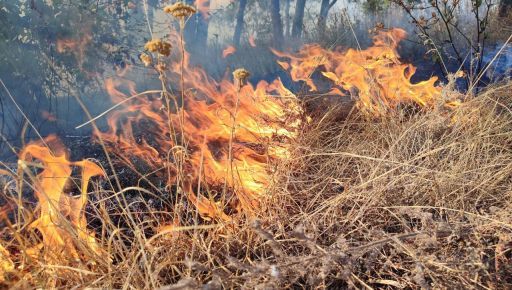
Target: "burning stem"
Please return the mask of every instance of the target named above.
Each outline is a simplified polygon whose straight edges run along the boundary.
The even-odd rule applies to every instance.
[[[185,62],[185,55],[184,36],[185,20],[183,17],[180,21],[180,39],[181,59],[180,66],[181,72],[180,72],[181,94],[181,126],[182,134],[181,139],[182,137],[182,146],[186,145],[185,144],[184,135],[185,118],[184,114],[185,108],[185,104],[184,100],[185,96],[184,70]]]
[[[185,23],[185,19],[183,16],[180,20],[180,48],[181,52],[180,71],[181,98],[181,110],[180,114],[181,134],[181,142],[180,151],[178,151],[179,155],[176,159],[179,163],[177,167],[178,167],[178,180],[181,176],[182,181],[184,181],[186,177],[182,176],[183,172],[184,159],[186,154],[185,135],[184,129],[185,125],[185,104],[184,100],[185,96],[185,84],[184,77],[185,57],[184,34]],[[179,179],[177,184],[180,184]],[[183,187],[185,186],[183,183]]]
[[[224,197],[226,196],[227,190],[228,176],[231,175],[232,186],[234,187],[235,185],[235,179],[233,165],[233,144],[235,136],[236,130],[236,119],[238,112],[240,100],[240,91],[242,86],[241,83],[238,86],[236,94],[236,99],[234,111],[231,115],[232,119],[232,123],[229,142],[228,147],[228,156],[229,168],[229,172],[226,172],[226,179],[224,183]]]

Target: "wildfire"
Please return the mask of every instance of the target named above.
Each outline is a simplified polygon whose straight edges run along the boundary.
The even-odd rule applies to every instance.
[[[436,86],[437,76],[421,82],[412,83],[411,78],[415,73],[416,69],[413,65],[401,63],[397,51],[400,41],[406,37],[406,31],[394,28],[387,31],[379,30],[373,39],[374,45],[364,50],[349,49],[345,51],[338,49],[333,51],[325,49],[316,44],[305,45],[298,53],[294,54],[285,53],[273,50],[275,54],[286,60],[278,62],[285,70],[289,70],[291,76],[294,81],[304,81],[309,87],[311,91],[319,91],[313,79],[314,72],[319,71],[335,84],[329,93],[335,95],[345,95],[349,93],[357,98],[357,105],[363,111],[376,116],[384,114],[401,103],[414,103],[421,106],[431,106],[441,97],[441,88]]]
[[[42,253],[48,263],[79,260],[82,251],[90,251],[98,253],[99,248],[92,233],[86,229],[87,223],[84,208],[87,202],[87,191],[90,178],[97,175],[103,175],[101,168],[95,164],[86,160],[75,162],[67,160],[63,147],[55,136],[46,137],[44,144],[50,145],[51,149],[41,143],[30,144],[23,149],[19,156],[19,166],[18,171],[21,176],[27,176],[37,198],[39,211],[36,219],[28,227],[37,230],[42,234],[42,242],[25,251],[29,256],[36,257]],[[72,184],[71,175],[73,166],[81,168],[81,180],[77,183],[79,187],[79,196],[72,196],[67,192]],[[43,169],[37,176],[31,172],[31,167]]]
[[[13,270],[14,268],[14,264],[10,258],[10,255],[8,251],[0,244],[0,282],[4,282],[5,280],[5,274]]]
[[[142,160],[156,170],[168,173],[168,184],[177,184],[203,216],[227,219],[224,207],[251,212],[257,205],[266,188],[271,181],[269,164],[287,156],[287,144],[283,141],[296,136],[301,111],[293,94],[285,88],[279,80],[269,83],[263,81],[254,86],[250,84],[242,85],[230,79],[226,78],[218,82],[209,77],[202,69],[190,67],[188,55],[185,55],[185,69],[183,73],[184,91],[167,95],[151,94],[131,100],[123,108],[112,113],[108,120],[109,132],[95,132],[98,136],[108,143],[110,150],[122,158],[129,164],[135,166],[132,157]],[[119,77],[105,83],[112,100],[117,103],[130,97],[121,92],[124,86],[134,96],[132,82]],[[171,84],[179,84],[181,71],[180,61],[168,64],[170,71],[166,76]],[[181,105],[177,102],[179,93],[184,93],[185,103]],[[281,98],[269,97],[273,93]]]

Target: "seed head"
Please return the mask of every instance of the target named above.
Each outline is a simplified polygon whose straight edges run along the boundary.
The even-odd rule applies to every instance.
[[[235,81],[238,83],[239,87],[242,87],[245,83],[250,74],[248,71],[243,68],[239,68],[234,71],[233,74]]]
[[[238,68],[240,69],[236,69],[233,73],[234,78],[238,80],[242,80],[242,81],[247,79],[250,75],[250,73],[246,70],[243,68]]]
[[[151,52],[156,52],[164,56],[169,56],[171,51],[171,44],[160,39],[154,39],[150,41],[148,41],[145,45],[145,49]]]
[[[160,63],[156,65],[156,69],[159,73],[163,73],[166,69],[167,67],[164,63]]]
[[[177,2],[177,3],[167,6],[164,8],[164,12],[170,14],[176,18],[183,20],[189,17],[197,12],[196,8],[192,6],[185,4],[182,2]]]
[[[142,53],[140,56],[140,59],[145,66],[147,66],[151,65],[152,61],[151,57],[147,54],[146,53]]]

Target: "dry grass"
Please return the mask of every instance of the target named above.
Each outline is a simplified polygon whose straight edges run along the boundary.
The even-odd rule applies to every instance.
[[[339,121],[339,108],[333,108],[327,114],[313,119],[294,146],[292,159],[277,166],[274,185],[269,189],[269,198],[256,217],[236,217],[232,223],[205,222],[192,213],[180,220],[181,225],[154,235],[150,234],[163,217],[172,218],[172,213],[158,213],[152,203],[163,197],[154,197],[146,190],[145,194],[152,198],[126,199],[130,191],[145,191],[134,188],[115,193],[103,191],[97,183],[94,201],[88,209],[104,251],[99,255],[85,250],[83,260],[60,266],[24,258],[15,270],[6,274],[5,286],[20,289],[56,286],[60,288],[84,287],[136,289],[191,289],[248,288],[268,289],[289,287],[302,288],[404,288],[447,289],[478,288],[506,289],[512,286],[512,93],[512,83],[508,83],[473,98],[454,111],[438,108],[421,112],[398,113],[385,119],[369,121],[355,114]],[[25,248],[37,238],[6,224],[2,233],[10,242],[4,248]],[[183,211],[190,212],[190,206],[184,200]],[[10,195],[7,184],[3,191],[6,197]]]

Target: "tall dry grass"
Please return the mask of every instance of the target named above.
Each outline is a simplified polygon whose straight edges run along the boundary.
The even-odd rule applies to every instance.
[[[256,217],[234,216],[231,222],[205,221],[195,214],[190,204],[183,201],[180,225],[155,233],[162,220],[172,220],[177,214],[159,211],[156,205],[163,197],[141,188],[129,188],[116,192],[107,190],[97,181],[87,210],[91,228],[96,228],[96,237],[102,248],[100,254],[84,250],[82,259],[69,263],[50,263],[42,257],[38,261],[24,256],[17,264],[2,268],[3,287],[17,289],[44,288],[187,289],[234,289],[321,288],[506,289],[512,285],[512,84],[508,82],[469,99],[454,111],[441,107],[419,111],[408,108],[380,120],[368,120],[354,112],[344,120],[339,119],[341,108],[336,107],[313,119],[293,146],[292,158],[276,166],[273,185],[268,189],[268,198]],[[1,245],[7,249],[19,249],[18,255],[41,237],[3,221],[2,237],[8,242]],[[15,191],[9,178],[4,178],[2,193],[4,199],[11,199]],[[134,192],[145,193],[141,195],[130,195]]]

